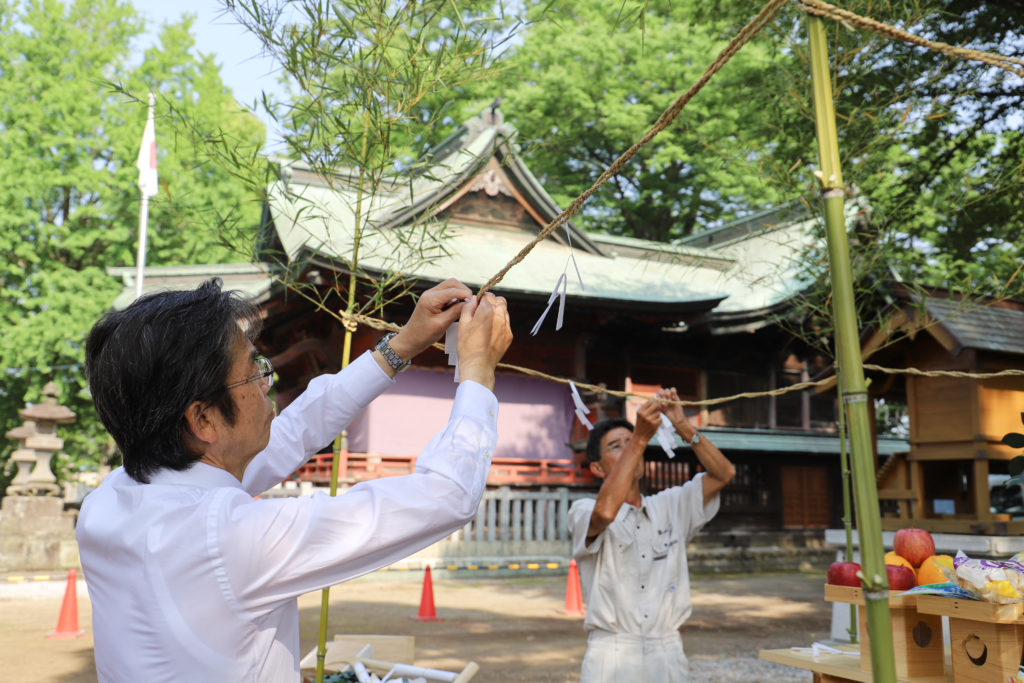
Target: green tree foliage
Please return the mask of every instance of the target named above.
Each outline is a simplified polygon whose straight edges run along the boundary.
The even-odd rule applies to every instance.
[[[501,88],[489,94],[503,96],[506,116],[521,132],[524,158],[559,204],[566,205],[591,184],[612,161],[645,133],[665,108],[697,80],[735,33],[730,22],[694,14],[700,3],[594,0],[584,3],[531,3],[528,30],[504,63]],[[771,41],[762,40],[747,45],[685,108],[675,122],[638,153],[622,172],[591,198],[579,221],[586,229],[666,241],[785,199],[776,188],[762,180],[762,166],[771,161],[776,145],[747,122],[772,115],[759,96],[765,88],[763,73],[773,57]],[[482,100],[488,93],[474,93]]]
[[[1024,100],[1024,79],[987,65],[912,46],[826,19],[833,77],[840,152],[845,182],[859,195],[863,213],[854,237],[853,266],[861,323],[880,322],[892,282],[902,280],[926,288],[944,288],[970,298],[1019,296],[1023,282],[1017,275],[1024,253],[1021,226],[1024,222],[1024,123],[1020,114]],[[843,8],[935,41],[1018,57],[1024,55],[1024,21],[1019,2],[960,3],[947,0],[920,0],[913,2],[844,2]],[[793,16],[779,55],[793,58],[773,61],[772,79],[781,86],[771,95],[780,118],[774,126],[780,147],[794,151],[795,169],[768,178],[776,187],[787,187],[815,210],[818,187],[809,173],[818,165],[807,70],[806,29],[802,16]],[[803,325],[809,325],[818,339],[830,334],[829,288],[823,270],[824,254],[811,254],[805,261],[821,285],[807,294]]]
[[[323,179],[346,194],[353,217],[351,247],[341,258],[348,273],[331,284],[331,289],[347,297],[346,310],[370,311],[409,293],[404,273],[415,270],[415,264],[443,254],[444,225],[417,225],[388,230],[389,239],[395,240],[395,253],[412,254],[381,277],[360,268],[360,247],[365,233],[378,229],[369,217],[371,201],[385,185],[389,190],[406,187],[413,196],[412,180],[424,172],[415,149],[422,140],[436,140],[446,124],[452,90],[491,77],[496,47],[506,36],[507,23],[494,15],[494,4],[476,1],[453,3],[448,0],[415,0],[407,3],[371,2],[356,0],[282,2],[274,0],[237,0],[227,4],[232,16],[249,29],[281,66],[282,77],[291,86],[291,101],[279,104],[264,97],[261,105],[280,126],[289,156],[306,163]],[[319,285],[290,280],[286,284],[326,306]],[[302,272],[301,264],[289,264],[294,272]],[[357,281],[367,289],[357,294]]]
[[[1024,188],[1021,79],[983,64],[956,59],[827,20],[844,177],[870,208],[870,228],[859,234],[861,284],[890,278],[894,268],[903,278],[1001,295],[1021,260]],[[528,2],[530,24],[504,60],[502,82],[462,88],[470,112],[500,94],[506,115],[521,131],[524,157],[562,206],[591,184],[605,167],[643,132],[675,97],[692,84],[728,41],[765,4],[759,0],[724,3],[597,0],[585,3],[548,3]],[[795,6],[784,11],[749,44],[687,105],[674,125],[654,139],[610,185],[592,198],[580,222],[589,229],[662,240],[683,236],[772,203],[798,199],[817,211],[817,156],[804,15]],[[861,1],[842,3],[843,8],[934,40],[1019,57],[1024,53],[1020,0],[974,3],[947,0]]]
[[[240,260],[218,237],[216,228],[224,215],[253,224],[258,220],[259,203],[225,169],[214,166],[162,126],[160,108],[172,105],[223,128],[256,149],[264,142],[262,124],[238,109],[210,57],[195,56],[189,20],[161,27],[158,45],[148,50],[139,64],[132,50],[145,25],[129,4],[115,0],[0,0],[0,147],[0,249],[6,256],[0,279],[0,316],[5,330],[0,339],[0,412],[5,431],[21,423],[16,411],[37,398],[44,384],[52,378],[61,387],[60,401],[79,414],[77,423],[61,431],[70,468],[89,468],[111,453],[109,441],[98,422],[88,397],[82,368],[84,337],[94,321],[108,308],[122,285],[104,272],[108,266],[134,266],[139,214],[136,159],[146,113],[145,107],[104,86],[104,81],[121,81],[144,101],[148,90],[158,93],[157,128],[161,193],[150,201],[148,265]],[[0,463],[5,462],[15,442],[0,443]]]

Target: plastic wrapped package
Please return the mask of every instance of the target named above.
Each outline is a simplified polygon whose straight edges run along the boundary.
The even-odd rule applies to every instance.
[[[948,579],[957,583],[960,587],[986,601],[1001,604],[1024,601],[1024,563],[1017,559],[1023,554],[1019,554],[1007,561],[972,559],[959,550],[954,559],[952,571],[944,567]]]

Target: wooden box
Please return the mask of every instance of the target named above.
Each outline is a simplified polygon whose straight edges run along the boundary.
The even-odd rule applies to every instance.
[[[919,612],[949,617],[951,656],[954,680],[987,683],[991,681],[1013,681],[1019,669],[1024,643],[1024,622],[1021,603],[998,604],[925,595],[918,598]]]
[[[890,591],[889,604],[896,674],[901,679],[944,675],[944,652],[941,615],[921,612],[918,607],[919,596],[901,596],[895,591]],[[864,596],[861,588],[825,584],[825,601],[838,602],[858,605],[860,664],[862,671],[871,671],[871,655]]]

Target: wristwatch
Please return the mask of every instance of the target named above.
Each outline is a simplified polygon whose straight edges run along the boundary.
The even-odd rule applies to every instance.
[[[401,372],[408,368],[411,364],[411,360],[407,361],[402,360],[392,348],[389,342],[397,333],[391,332],[380,339],[375,345],[375,349],[380,352],[391,368],[397,373]]]
[[[698,444],[701,440],[701,436],[699,431],[695,430],[693,437],[687,442],[692,446]]]

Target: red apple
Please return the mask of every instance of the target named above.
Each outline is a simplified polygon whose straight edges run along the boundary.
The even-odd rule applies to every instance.
[[[897,590],[901,591],[908,590],[916,586],[916,578],[914,572],[909,568],[903,566],[891,565],[885,565],[888,577],[889,586],[890,590]]]
[[[856,574],[862,569],[858,563],[852,562],[839,561],[831,564],[827,572],[827,584],[857,587],[861,587],[861,581]]]
[[[894,538],[894,550],[896,554],[902,557],[912,564],[914,568],[918,567],[929,557],[935,554],[935,545],[931,534],[926,530],[914,528],[896,530]]]

